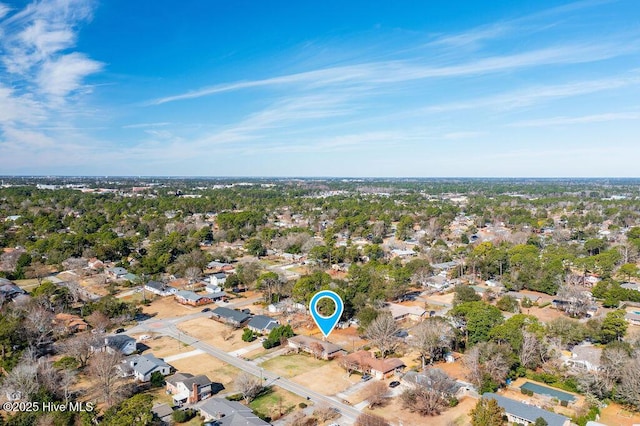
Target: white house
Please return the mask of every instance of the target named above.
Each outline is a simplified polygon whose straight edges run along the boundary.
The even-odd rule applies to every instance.
[[[152,354],[145,355],[139,355],[128,358],[125,362],[127,364],[127,368],[135,378],[137,380],[141,382],[147,382],[151,379],[151,375],[155,372],[160,372],[163,376],[170,375],[172,367],[163,360],[156,357]]]
[[[208,277],[208,280],[210,284],[218,286],[222,286],[225,284],[227,276],[224,272],[219,272],[213,274]]]
[[[571,352],[571,358],[566,359],[565,364],[580,370],[591,372],[599,371],[600,367],[600,360],[602,353],[602,349],[589,344],[574,346]]]

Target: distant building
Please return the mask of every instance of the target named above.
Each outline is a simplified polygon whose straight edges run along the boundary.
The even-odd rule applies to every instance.
[[[116,279],[120,279],[124,277],[124,276],[128,274],[128,272],[125,268],[119,267],[111,267],[113,268],[108,268],[106,271],[108,275]]]
[[[119,351],[121,353],[125,355],[130,355],[137,350],[136,340],[129,336],[122,334],[111,336],[105,336],[104,341],[96,345],[91,347],[93,351],[103,351],[105,350],[112,353],[115,351]]]
[[[391,313],[392,317],[397,321],[407,319],[418,321],[422,320],[427,314],[426,310],[417,306],[407,306],[393,303],[389,303],[387,307]]]
[[[160,372],[163,376],[170,375],[172,367],[163,360],[154,356],[153,354],[147,354],[145,355],[135,355],[125,360],[125,366],[124,371],[126,375],[130,374],[134,376],[137,381],[144,382],[150,381],[151,375],[155,372]]]
[[[633,311],[635,312],[629,312],[625,315],[625,319],[631,324],[634,325],[640,325],[640,310],[639,312]]]
[[[580,370],[585,371],[594,372],[600,370],[600,360],[602,353],[602,349],[589,344],[574,346],[571,352],[571,357],[565,361],[565,364]]]
[[[269,424],[253,413],[252,409],[236,401],[230,401],[224,398],[211,398],[199,405],[200,414],[206,421],[205,425],[216,426],[269,426]]]
[[[251,317],[250,315],[243,312],[228,308],[222,307],[217,307],[211,311],[212,317],[213,319],[232,325],[236,327],[240,327],[244,323],[248,321]]]
[[[54,323],[58,326],[64,327],[65,331],[69,333],[75,333],[80,331],[84,331],[88,329],[88,324],[80,317],[76,315],[64,313],[59,313],[55,315]]]

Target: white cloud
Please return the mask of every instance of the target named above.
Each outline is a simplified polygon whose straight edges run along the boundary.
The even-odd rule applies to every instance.
[[[82,82],[85,77],[102,69],[104,64],[90,59],[83,54],[74,52],[66,55],[61,56],[54,60],[48,61],[43,65],[38,77],[38,83],[43,93],[56,96],[63,97],[82,86]]]
[[[620,112],[618,113],[607,113],[590,115],[575,117],[566,117],[566,116],[547,118],[532,120],[521,121],[510,125],[512,127],[540,127],[582,124],[604,122],[624,120],[635,120],[640,119],[640,112]]]

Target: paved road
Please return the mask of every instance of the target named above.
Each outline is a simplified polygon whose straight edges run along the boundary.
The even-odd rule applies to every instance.
[[[361,413],[358,409],[343,403],[337,397],[330,397],[316,392],[301,385],[281,377],[274,373],[260,367],[253,361],[244,360],[196,339],[183,331],[177,329],[177,325],[185,321],[197,318],[209,319],[210,312],[194,312],[196,313],[175,317],[155,320],[150,318],[127,330],[127,333],[153,332],[174,338],[221,360],[243,371],[264,379],[267,385],[274,384],[301,397],[306,398],[317,404],[325,404],[338,410],[343,417],[352,423]],[[256,299],[244,299],[232,304],[234,308],[253,304]]]

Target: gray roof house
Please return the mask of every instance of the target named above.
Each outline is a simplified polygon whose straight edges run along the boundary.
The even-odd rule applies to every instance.
[[[11,281],[4,278],[0,278],[0,297],[6,300],[12,300],[17,297],[26,294],[27,292],[19,287]]]
[[[177,289],[171,286],[169,286],[161,282],[155,281],[149,281],[144,285],[144,289],[163,297],[172,295],[176,293]]]
[[[263,315],[256,315],[248,322],[247,326],[249,329],[257,333],[266,334],[270,333],[271,331],[279,325],[278,321],[270,317]]]
[[[168,424],[172,423],[172,418],[173,410],[168,404],[164,403],[157,403],[153,405],[151,411],[154,416],[158,418],[164,424]]]
[[[108,274],[113,276],[115,278],[121,278],[125,276],[128,272],[125,268],[119,267],[111,267],[113,268],[109,268],[106,270]]]
[[[589,344],[580,345],[574,346],[571,352],[571,358],[566,359],[565,364],[580,370],[587,371],[598,371],[600,368],[600,360],[602,353],[602,349]]]
[[[532,405],[528,405],[506,397],[492,393],[485,393],[482,398],[490,398],[495,399],[499,406],[504,409],[509,422],[520,424],[527,426],[534,424],[536,420],[541,417],[547,422],[548,426],[570,426],[570,419],[564,416],[541,409]]]
[[[115,350],[121,351],[120,352],[125,355],[129,355],[136,351],[137,348],[135,339],[129,336],[123,334],[119,334],[121,335],[106,336],[104,342],[104,346],[96,350],[102,350],[106,349],[107,351],[112,352]]]
[[[152,374],[157,371],[161,373],[165,376],[171,373],[172,367],[163,360],[156,357],[152,354],[147,354],[145,355],[138,355],[130,357],[125,360],[126,365],[125,372],[130,372],[135,378],[137,380],[141,382],[148,382],[150,379]]]
[[[214,426],[269,426],[269,424],[255,415],[249,407],[234,401],[229,401],[223,398],[211,398],[199,406],[201,416],[202,416],[208,421],[207,425]]]
[[[224,307],[217,307],[211,311],[212,317],[213,318],[219,321],[239,327],[245,322],[251,318],[251,316],[243,312],[228,308]]]

